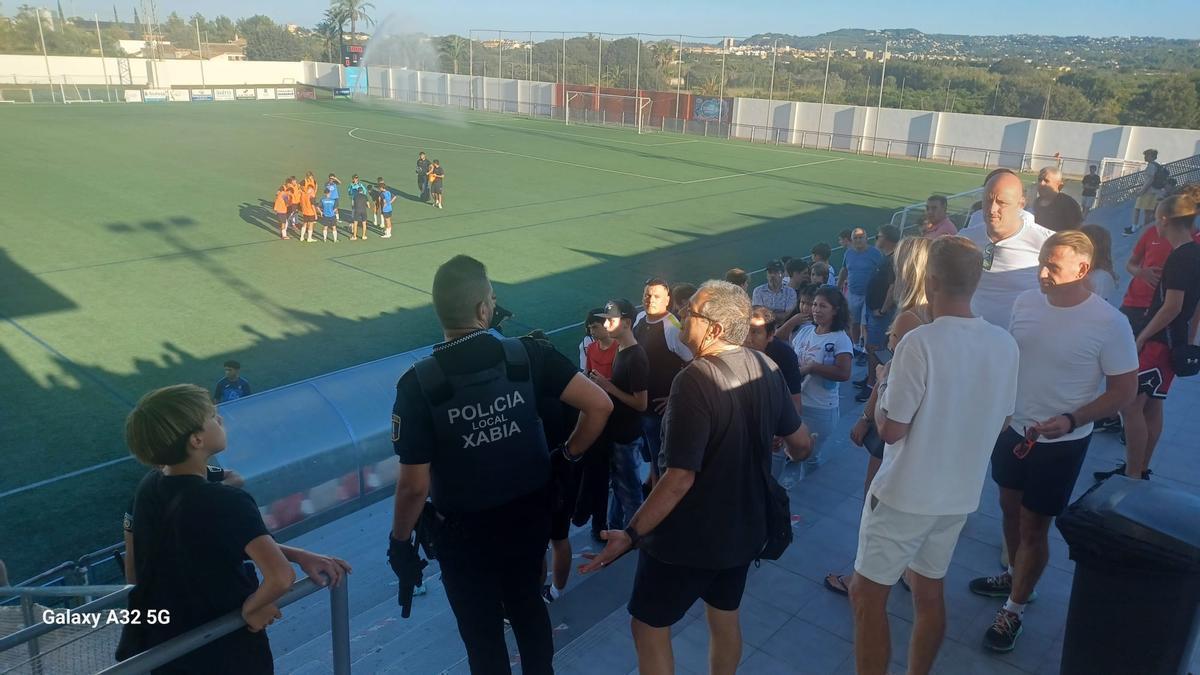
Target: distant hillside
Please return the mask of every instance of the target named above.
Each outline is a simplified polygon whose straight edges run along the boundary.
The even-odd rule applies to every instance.
[[[812,36],[805,36],[777,33],[764,33],[752,36],[738,44],[770,46],[778,38],[780,46],[809,50],[820,49],[832,41],[836,50],[853,49],[882,50],[886,41],[895,54],[953,57],[982,61],[994,61],[1006,58],[1024,59],[1035,65],[1083,67],[1106,67],[1163,70],[1177,70],[1200,67],[1200,41],[1151,37],[1115,37],[1019,35],[976,36],[949,34],[926,34],[914,28],[876,30],[842,29]]]

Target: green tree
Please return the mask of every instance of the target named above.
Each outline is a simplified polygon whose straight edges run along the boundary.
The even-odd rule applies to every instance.
[[[1195,128],[1200,125],[1200,109],[1195,82],[1185,75],[1177,74],[1168,76],[1142,85],[1139,91],[1131,100],[1121,116],[1121,123],[1126,124],[1176,128]]]
[[[237,29],[233,21],[228,16],[220,15],[215,18],[208,26],[208,36],[211,41],[218,42],[229,42],[233,40]]]
[[[442,37],[437,44],[438,51],[443,63],[442,67],[455,74],[460,74],[460,62],[464,61],[467,57],[468,45],[463,39],[456,35]]]

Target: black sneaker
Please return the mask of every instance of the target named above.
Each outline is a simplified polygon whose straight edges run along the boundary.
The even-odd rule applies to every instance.
[[[1006,571],[1000,575],[976,578],[970,581],[969,588],[975,594],[987,597],[1007,598],[1011,592],[1012,586],[1012,578]]]
[[[1103,481],[1115,475],[1124,475],[1126,471],[1126,463],[1122,462],[1113,469],[1108,471],[1098,471],[1093,473],[1094,480]]]
[[[873,387],[864,387],[855,397],[855,401],[860,403],[864,403],[868,401],[872,393]]]
[[[1121,420],[1119,416],[1115,416],[1097,421],[1095,424],[1095,430],[1104,433],[1115,433],[1123,431],[1123,428]]]
[[[853,382],[853,385],[858,388],[861,389],[866,387],[868,382],[868,378],[864,378]]]
[[[554,602],[554,598],[551,593],[550,584],[545,584],[542,588],[541,595],[544,602],[548,605]]]
[[[1130,227],[1125,227],[1121,232],[1126,236],[1131,236],[1137,232],[1137,229]]]
[[[984,647],[992,651],[1004,653],[1010,652],[1014,649],[1016,641],[1022,631],[1022,619],[1017,615],[1002,608],[998,612],[992,625],[985,634],[983,640]]]

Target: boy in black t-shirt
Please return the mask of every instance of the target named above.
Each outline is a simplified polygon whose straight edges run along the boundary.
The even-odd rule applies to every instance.
[[[1081,200],[1082,214],[1085,218],[1089,211],[1095,206],[1097,193],[1101,183],[1101,179],[1097,172],[1097,166],[1092,164],[1089,168],[1089,173],[1081,179],[1082,188]]]
[[[304,572],[324,585],[323,575],[336,585],[351,568],[344,561],[277,544],[268,532],[253,498],[241,489],[206,481],[208,461],[227,446],[222,420],[205,389],[192,385],[174,385],[150,392],[140,400],[125,422],[126,441],[133,455],[143,463],[163,470],[149,472],[139,485],[134,502],[132,532],[138,557],[132,562],[137,585],[129,597],[129,607],[147,616],[148,609],[165,611],[170,622],[125,627],[118,658],[128,658],[136,652],[159,644],[238,608],[247,625],[172,662],[166,669],[186,673],[273,673],[273,660],[264,628],[282,616],[275,602],[289,589],[296,576],[288,561],[299,564]],[[243,562],[253,560],[262,575],[262,584]]]

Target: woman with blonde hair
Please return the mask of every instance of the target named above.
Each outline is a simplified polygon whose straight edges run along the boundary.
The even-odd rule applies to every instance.
[[[1094,224],[1086,224],[1079,229],[1088,236],[1094,248],[1092,267],[1086,278],[1086,282],[1094,293],[1102,298],[1110,301],[1116,289],[1119,278],[1114,269],[1112,257],[1112,242],[1110,233],[1104,227]]]
[[[896,278],[893,287],[893,298],[897,306],[896,316],[888,332],[888,350],[893,352],[903,335],[932,320],[926,295],[925,281],[929,250],[934,240],[921,237],[908,236],[902,239],[897,246],[895,253]],[[867,472],[864,483],[864,495],[868,490],[882,463],[884,444],[874,427],[874,411],[880,387],[876,387],[865,404],[862,413],[849,434],[854,444],[867,449],[869,456]],[[831,573],[824,579],[824,585],[833,592],[844,595],[848,592],[849,575]]]

